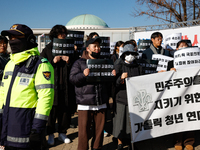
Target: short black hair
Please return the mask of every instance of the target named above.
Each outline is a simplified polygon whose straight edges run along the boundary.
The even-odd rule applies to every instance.
[[[57,38],[59,34],[63,33],[64,32],[67,36],[67,28],[65,26],[61,25],[55,25],[51,30],[49,34],[49,37],[52,42],[53,38]]]
[[[8,43],[8,39],[4,36],[1,36],[0,34],[0,43],[2,40],[7,44]]]
[[[155,39],[157,37],[162,37],[163,39],[163,37],[162,33],[158,32],[154,32],[151,36],[151,40],[152,38]]]
[[[182,40],[178,42],[176,46],[177,49],[179,47],[181,43],[185,43],[187,46],[188,48],[189,46],[186,40]]]

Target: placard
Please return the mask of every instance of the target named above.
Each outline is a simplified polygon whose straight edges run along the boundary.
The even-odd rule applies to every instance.
[[[77,51],[80,55],[81,51],[82,47],[83,47],[84,35],[84,31],[79,31],[67,30],[68,32],[67,37],[70,37],[74,39],[74,43],[77,47]]]
[[[158,72],[157,71],[156,72],[158,64],[158,60],[154,60],[144,59],[138,59],[136,60],[139,65],[142,66],[144,73],[145,74],[150,74]]]
[[[183,48],[178,50],[174,53],[174,68],[179,69],[191,67],[200,66],[200,51],[198,47],[185,47],[187,48]]]
[[[176,50],[177,43],[181,40],[182,34],[183,33],[175,33],[173,34],[167,35],[165,39],[165,44],[166,48],[165,46],[166,49]]]
[[[70,38],[62,39],[54,38],[53,41],[52,55],[54,56],[63,55],[68,55],[66,56],[73,54],[74,54],[74,39]]]
[[[116,43],[117,42],[110,42],[110,54],[112,55],[114,52],[115,47]]]
[[[110,56],[110,37],[98,37],[101,38],[102,42],[101,40],[100,48],[101,48],[100,54],[100,58],[103,59],[107,58],[107,60]]]
[[[167,70],[168,62],[174,59],[174,58],[160,54],[153,54],[152,56],[152,60],[158,60],[158,65],[156,71],[166,70],[165,71]]]
[[[141,57],[144,50],[145,50],[150,47],[150,46],[152,42],[150,39],[142,40],[140,39],[138,42],[138,47],[137,45],[139,54],[140,58]]]
[[[90,70],[90,72],[88,76],[87,77],[87,82],[109,82],[114,81],[114,77],[112,73],[113,69],[114,69],[113,60],[109,59],[88,59],[87,62],[87,66]]]

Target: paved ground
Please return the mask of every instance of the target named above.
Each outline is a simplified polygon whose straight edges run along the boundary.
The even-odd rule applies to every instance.
[[[167,136],[166,136],[149,140],[138,142],[134,144],[134,150],[175,150],[173,147],[174,143],[174,139],[173,135],[169,135]],[[78,138],[78,128],[69,128],[67,132],[67,136],[72,140],[72,142],[68,144],[64,144],[57,139],[58,135],[59,134],[55,133],[55,145],[51,147],[49,147],[49,150],[77,150]],[[104,138],[103,146],[102,150],[116,150],[117,148],[116,138],[115,140],[112,135],[111,135]],[[195,150],[200,150],[200,131],[196,131],[195,134],[195,145],[194,143]],[[76,125],[77,125],[77,115],[75,115],[72,119],[72,123]],[[105,128],[107,128],[109,133],[109,129],[111,122],[108,118]],[[128,150],[128,146],[124,146],[124,150]],[[91,143],[91,140],[90,141]]]

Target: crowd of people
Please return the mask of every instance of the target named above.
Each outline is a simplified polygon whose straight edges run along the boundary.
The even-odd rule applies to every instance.
[[[137,50],[137,44],[135,40],[123,41],[117,41],[114,49],[114,53],[110,55],[110,59],[113,60],[114,67],[112,71],[114,81],[107,82],[103,81],[99,82],[88,82],[86,78],[90,75],[90,70],[87,66],[87,59],[100,59],[100,45],[102,41],[98,33],[92,32],[89,36],[80,54],[75,50],[72,55],[54,55],[52,51],[54,39],[66,39],[68,32],[64,25],[56,25],[50,30],[49,37],[51,41],[39,54],[37,47],[36,39],[32,31],[28,26],[21,24],[15,24],[8,30],[1,31],[0,42],[0,132],[0,145],[7,150],[34,150],[45,149],[44,144],[46,134],[48,138],[47,144],[54,146],[54,133],[58,132],[58,139],[64,143],[69,143],[72,141],[66,136],[67,129],[71,127],[71,116],[78,110],[78,150],[85,150],[89,149],[89,143],[91,128],[93,129],[91,150],[102,150],[106,118],[107,109],[111,109],[113,113],[113,124],[111,133],[117,140],[117,149],[122,150],[124,146],[124,141],[129,141],[129,149],[131,149],[131,131],[128,107],[126,84],[125,78],[139,76],[145,74],[144,68],[140,65],[139,60],[152,60],[152,54],[158,54],[173,57],[170,52],[162,47],[163,35],[159,32],[155,32],[150,36],[152,43],[149,48],[143,51],[141,58]],[[184,145],[187,150],[193,150],[194,136],[194,132],[188,132],[184,133],[188,137],[183,141],[183,132],[176,135],[175,150],[182,150]],[[184,47],[188,47],[187,41],[181,40],[177,45],[177,50]],[[168,70],[176,70],[173,65],[173,61],[168,63]],[[10,56],[7,51],[7,45],[9,41],[11,49]],[[56,131],[56,122],[59,128]]]

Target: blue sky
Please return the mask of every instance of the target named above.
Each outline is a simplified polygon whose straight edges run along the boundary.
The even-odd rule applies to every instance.
[[[97,16],[103,20],[107,23],[109,27],[114,28],[126,28],[131,27],[151,25],[158,24],[164,24],[159,22],[155,19],[149,19],[146,17],[140,17],[134,18],[131,14],[133,10],[133,7],[140,7],[142,6],[137,6],[135,0],[102,0],[98,1],[80,0],[16,0],[1,0],[1,4],[0,6],[1,12],[0,27],[0,31],[9,29],[12,25],[16,23],[25,24],[32,28],[52,28],[54,25],[59,24],[66,25],[68,21],[77,16],[83,14],[92,14]]]

